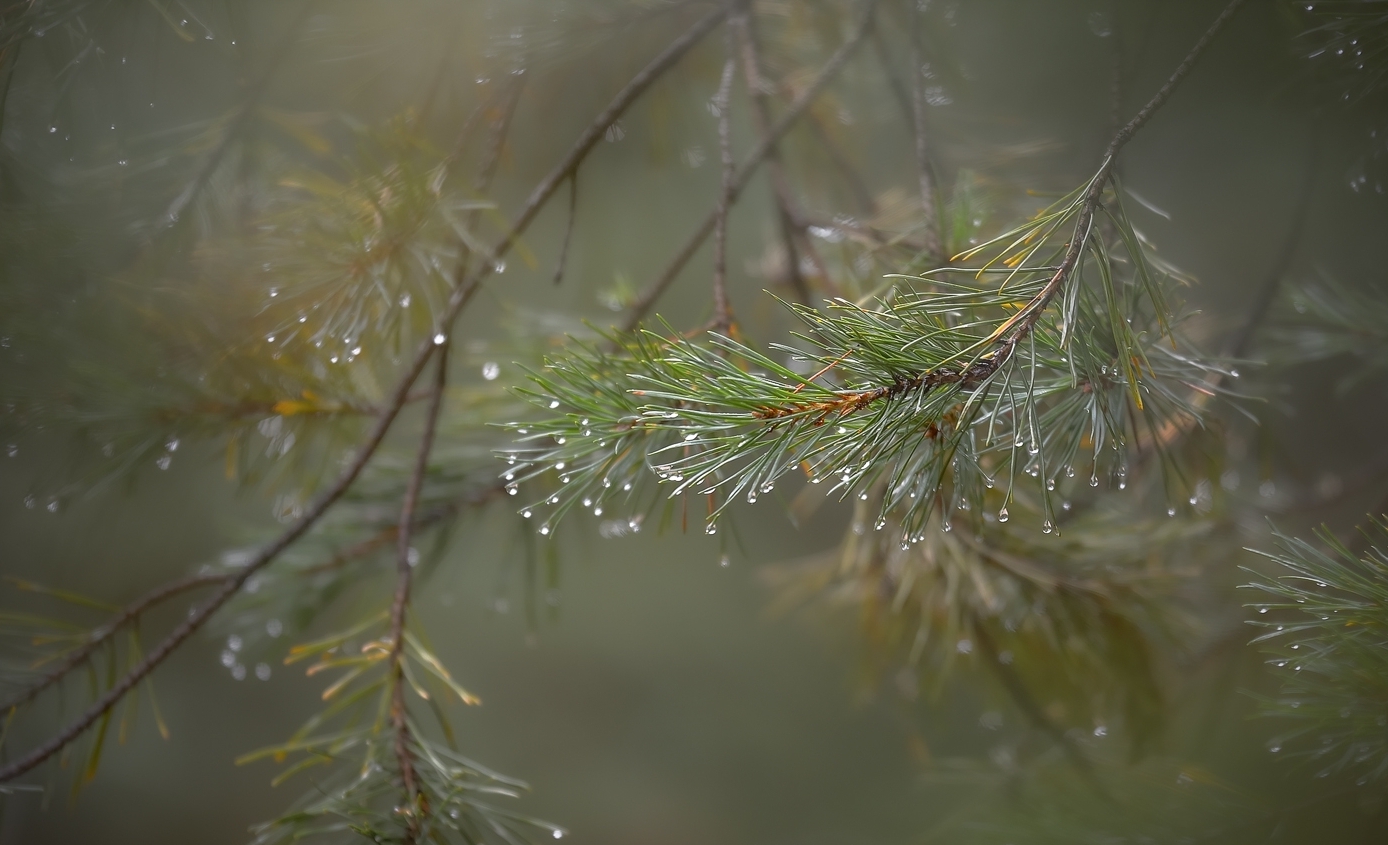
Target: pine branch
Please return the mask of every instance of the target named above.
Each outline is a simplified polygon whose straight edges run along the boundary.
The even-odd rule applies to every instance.
[[[485,262],[466,279],[458,279],[438,320],[434,336],[421,343],[354,458],[334,482],[287,530],[260,550],[210,598],[192,611],[151,651],[68,725],[25,755],[0,768],[0,782],[8,782],[34,769],[73,742],[107,713],[202,626],[244,586],[245,582],[308,532],[347,492],[375,453],[410,394],[413,385],[438,348],[447,340],[447,332],[496,266],[495,262],[511,249],[564,179],[575,173],[607,128],[652,84],[725,16],[721,9],[699,20],[642,69],[584,131],[558,165],[535,187],[508,232],[492,251],[494,262]]]
[[[1123,483],[1125,442],[1144,424],[1154,431],[1173,416],[1198,414],[1174,385],[1195,385],[1213,368],[1152,340],[1170,333],[1167,305],[1123,209],[1103,202],[1117,153],[1163,104],[1241,1],[1231,3],[1149,103],[1117,133],[1090,181],[1027,224],[967,252],[965,259],[991,251],[995,256],[974,273],[997,280],[996,290],[955,282],[952,268],[915,280],[927,289],[864,307],[840,300],[831,304],[829,317],[805,307],[791,308],[813,333],[800,336],[818,348],[814,353],[780,345],[776,349],[819,369],[807,380],[766,355],[716,333],[706,343],[645,333],[629,341],[610,338],[624,353],[615,357],[592,348],[550,363],[523,395],[548,412],[564,407],[563,416],[515,426],[528,446],[521,481],[555,469],[565,487],[550,499],[556,520],[581,497],[588,506],[608,495],[614,482],[629,490],[645,455],[675,494],[709,496],[708,532],[730,502],[745,495],[750,501],[798,466],[816,483],[828,477],[847,495],[886,482],[882,514],[903,509],[903,544],[914,543],[952,474],[956,499],[971,498],[966,491],[1007,473],[1006,496],[998,518],[1005,520],[1017,470],[1045,479],[1043,531],[1055,529],[1049,494],[1061,472],[1071,474],[1080,443],[1093,446],[1092,484],[1097,485],[1104,444],[1117,450],[1113,465]],[[1135,277],[1120,289],[1112,250],[1124,249]],[[1097,288],[1072,282],[1087,255],[1099,272]],[[1098,214],[1113,222],[1118,242],[1110,246],[1094,228]],[[1139,305],[1150,299],[1152,326],[1140,322]],[[839,388],[816,383],[822,376],[848,383]],[[1070,234],[1064,246],[1053,243],[1060,233]],[[1064,292],[1059,310],[1048,308]]]
[[[411,541],[416,509],[433,445],[447,379],[447,358],[448,348],[446,344],[439,349],[435,380],[413,472],[404,496],[397,533],[397,584],[390,614],[388,670],[392,687],[391,717],[395,733],[394,748],[402,779],[408,809],[406,845],[411,845],[418,840],[421,815],[428,815],[428,806],[421,801],[415,771],[415,763],[410,747],[410,730],[406,722],[405,686],[403,678],[406,616],[409,607],[412,579]]]

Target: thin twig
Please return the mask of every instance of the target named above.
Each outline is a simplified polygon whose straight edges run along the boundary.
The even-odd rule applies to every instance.
[[[910,21],[909,28],[911,49],[912,109],[912,122],[914,138],[914,148],[921,203],[925,250],[931,259],[938,261],[943,258],[942,216],[938,209],[938,197],[928,148],[925,118],[924,70],[920,30],[920,13],[913,4],[908,10]]]
[[[728,54],[724,64],[719,88],[713,102],[718,114],[718,127],[721,169],[721,182],[719,196],[715,211],[712,295],[714,308],[713,327],[722,334],[729,331],[733,319],[726,288],[727,224],[730,206],[735,163],[731,145],[730,96],[736,65],[732,52],[732,31],[728,31]]]
[[[801,269],[796,240],[804,231],[803,217],[795,207],[778,148],[774,146],[767,160],[768,174],[776,204],[783,250],[786,256],[787,278],[800,302],[810,303],[811,295]],[[770,131],[772,123],[767,81],[763,77],[759,46],[754,27],[754,21],[749,10],[745,10],[733,22],[740,43],[744,77],[752,106],[753,123],[759,137],[765,137]],[[827,269],[808,243],[807,253],[827,281]]]
[[[853,165],[829,133],[820,116],[812,111],[808,116],[807,125],[818,142],[828,155],[835,168],[840,172],[859,206],[862,213],[873,216],[877,211],[877,202],[862,175]]]
[[[434,441],[447,378],[448,344],[443,344],[438,351],[434,384],[414,467],[403,500],[397,531],[397,582],[390,615],[390,636],[389,670],[392,686],[391,719],[395,734],[394,749],[400,771],[408,806],[406,845],[411,845],[418,840],[421,818],[427,811],[427,804],[422,800],[415,771],[405,702],[404,661],[405,628],[412,584],[411,542],[416,508]]]
[[[28,754],[0,768],[0,782],[6,782],[27,773],[63,749],[97,721],[208,621],[252,576],[310,530],[349,489],[377,449],[408,398],[411,389],[437,348],[432,337],[422,342],[356,456],[331,487],[310,506],[299,519],[253,557],[248,564],[203,604],[193,610],[172,632],[74,720]],[[493,252],[496,257],[509,252],[565,178],[577,169],[605,131],[627,108],[726,14],[721,8],[697,22],[642,69],[583,132],[559,164],[534,189],[512,226]],[[483,262],[467,280],[459,277],[435,330],[446,338],[446,332],[495,269],[494,263]]]
[[[154,589],[123,607],[108,621],[92,631],[84,642],[64,655],[62,661],[46,673],[40,680],[0,706],[1,713],[26,704],[74,670],[85,663],[95,651],[128,624],[136,620],[152,607],[172,597],[197,588],[226,581],[233,576],[223,573],[215,573],[188,576],[169,582]]]
[[[770,132],[761,140],[735,174],[731,187],[730,202],[735,202],[750,181],[758,166],[765,161],[775,147],[831,80],[835,77],[854,50],[870,30],[872,23],[872,11],[879,0],[865,0],[863,13],[851,36],[830,58],[811,83],[790,106]],[[628,309],[628,315],[623,327],[623,331],[631,331],[638,325],[711,233],[716,221],[716,208],[691,235],[657,279],[637,296]]]
[[[575,223],[578,186],[578,175],[576,172],[569,177],[569,195],[568,214],[557,262],[554,276],[552,281],[554,285],[558,285],[562,282]]]

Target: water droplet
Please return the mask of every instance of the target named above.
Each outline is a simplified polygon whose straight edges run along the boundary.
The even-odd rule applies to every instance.
[[[560,403],[556,400],[551,400],[548,406],[551,409],[557,409]]]
[[[245,665],[238,663],[231,667],[231,674],[234,680],[240,681],[245,679],[247,672]]]
[[[503,260],[497,260],[493,265],[494,271],[498,274],[505,274],[507,267],[507,263]]]
[[[273,638],[276,638],[280,636],[283,630],[283,626],[281,621],[277,619],[272,619],[267,621],[266,626],[266,631],[269,636]]]
[[[997,517],[999,522],[1005,523],[1010,519],[1008,511],[1007,506],[1003,506],[1000,510]]]
[[[720,567],[726,568],[730,566],[730,558],[728,554],[724,554],[720,556],[719,563]]]
[[[565,835],[563,831],[559,829],[555,829],[551,832],[554,839],[561,839]]]
[[[262,662],[257,664],[254,671],[257,678],[262,681],[267,681],[270,679],[272,672],[271,667],[266,663]]]
[[[435,334],[433,341],[435,345],[442,345],[448,340],[445,334],[440,332]]]
[[[528,519],[532,517],[532,512],[530,509],[526,509],[521,512],[521,517]]]
[[[1099,482],[1097,475],[1092,475],[1089,483],[1091,487],[1097,487]]]
[[[601,516],[604,509],[600,506],[593,508],[593,512],[595,516]]]
[[[539,532],[542,535],[546,536],[550,534],[551,530],[550,526],[547,524],[545,524],[540,527]]]
[[[51,513],[57,513],[60,507],[59,500],[55,498],[50,500],[46,506],[47,510]]]
[[[1047,479],[1046,489],[1049,491],[1054,491],[1055,487],[1055,479]]]
[[[12,443],[7,445],[7,456],[10,458],[15,458],[19,452],[17,444]]]
[[[1175,507],[1169,507],[1167,510],[1168,517],[1175,517],[1177,512]]]
[[[171,464],[171,457],[168,455],[164,455],[156,460],[156,464],[160,470],[167,470]]]
[[[227,638],[227,648],[233,652],[239,652],[243,646],[243,642],[240,636],[232,634]]]
[[[1101,738],[1107,736],[1107,731],[1106,726],[1100,725],[1095,727],[1093,731],[1093,736]]]
[[[690,433],[685,435],[684,440],[687,441],[695,441],[698,437],[698,433]]]
[[[1052,533],[1054,529],[1054,524],[1049,520],[1044,521],[1042,526],[1042,530],[1044,534],[1048,534]]]
[[[485,380],[490,381],[497,379],[500,373],[500,366],[495,362],[488,361],[482,366],[481,373]]]

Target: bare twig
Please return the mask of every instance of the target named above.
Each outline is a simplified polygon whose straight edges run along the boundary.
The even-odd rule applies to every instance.
[[[726,259],[727,223],[730,206],[735,165],[731,144],[730,107],[730,94],[736,66],[732,51],[730,29],[728,55],[725,61],[720,83],[714,102],[718,115],[718,127],[721,169],[721,180],[719,198],[715,209],[714,242],[714,260],[712,290],[714,309],[713,328],[722,333],[728,333],[733,319],[726,288]]]
[[[835,168],[839,171],[863,214],[872,215],[877,212],[877,202],[862,175],[853,165],[828,132],[822,119],[812,111],[808,117],[807,125],[816,139],[829,156]]]
[[[390,615],[390,635],[389,672],[392,684],[391,721],[395,733],[394,750],[400,771],[408,807],[406,844],[411,845],[418,840],[421,817],[427,813],[427,804],[422,801],[415,772],[405,701],[404,662],[405,628],[412,584],[411,542],[416,508],[434,441],[447,378],[447,362],[448,344],[438,350],[434,384],[414,467],[404,496],[397,531],[397,582]]]
[[[921,201],[923,236],[926,251],[931,258],[938,261],[943,258],[942,216],[938,212],[938,199],[928,147],[925,123],[925,100],[919,12],[913,5],[908,10],[910,21],[909,27],[911,47],[912,111],[912,123],[914,135],[914,148]]]
[[[801,270],[796,238],[803,236],[805,223],[794,202],[778,148],[773,146],[767,160],[768,173],[777,205],[778,219],[783,248],[786,254],[788,280],[800,301],[809,303],[811,294]],[[765,137],[770,133],[772,123],[768,92],[769,86],[762,73],[759,45],[750,12],[745,11],[733,22],[741,45],[743,71],[752,106],[753,121],[759,137]],[[827,284],[831,284],[826,266],[809,243],[804,243],[805,251]]]
[[[561,283],[565,272],[568,253],[575,224],[578,183],[578,176],[576,172],[569,177],[569,193],[568,214],[552,284],[557,285]]]
[[[84,642],[64,655],[60,663],[49,670],[40,680],[0,706],[0,713],[25,705],[87,661],[94,652],[127,625],[136,620],[152,607],[174,596],[205,586],[224,582],[233,576],[224,573],[212,573],[184,577],[159,586],[122,608],[108,621],[92,631]]]
[[[838,48],[810,84],[791,105],[774,127],[758,144],[738,170],[733,181],[730,202],[735,202],[750,181],[752,175],[799,118],[840,70],[848,58],[870,30],[872,23],[872,11],[879,0],[865,0],[863,13],[848,40]],[[708,215],[677,253],[660,276],[638,295],[629,307],[624,329],[628,332],[637,326],[711,233],[716,221],[716,210]]]
[[[266,546],[204,603],[196,608],[151,651],[67,726],[24,756],[0,768],[0,782],[7,782],[27,773],[63,749],[97,721],[208,621],[252,576],[310,530],[349,489],[377,449],[410,394],[410,390],[437,348],[433,337],[422,342],[356,456],[331,487],[314,502],[299,519]],[[505,237],[493,251],[495,256],[507,254],[564,179],[576,170],[606,130],[645,90],[721,20],[726,11],[719,9],[697,22],[643,68],[583,132],[559,164],[536,186]],[[468,279],[459,278],[436,328],[436,337],[448,338],[446,332],[496,267],[484,261]]]

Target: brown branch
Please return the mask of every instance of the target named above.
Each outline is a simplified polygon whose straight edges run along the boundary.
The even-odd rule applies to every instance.
[[[761,140],[738,170],[733,181],[730,202],[735,202],[747,185],[759,165],[765,161],[775,147],[827,85],[838,73],[848,58],[870,30],[872,23],[872,11],[879,0],[865,0],[863,13],[848,40],[838,48],[806,89],[800,94],[766,137]],[[631,331],[637,326],[711,233],[716,221],[716,210],[710,213],[684,244],[659,277],[636,297],[630,306],[623,331]]]
[[[223,573],[188,576],[172,581],[154,589],[123,607],[108,621],[92,631],[83,643],[65,654],[59,664],[51,669],[37,682],[0,706],[0,713],[25,705],[87,661],[98,648],[108,641],[125,626],[138,619],[144,612],[170,598],[206,585],[224,582],[233,576]]]
[[[839,392],[834,399],[762,408],[753,415],[759,418],[772,420],[792,416],[813,415],[817,426],[833,415],[844,415],[861,410],[880,400],[889,400],[910,392],[932,390],[940,385],[959,384],[965,387],[980,384],[992,376],[1009,360],[1019,343],[1027,337],[1052,299],[1063,289],[1079,264],[1092,231],[1094,216],[1109,181],[1118,152],[1153,116],[1189,72],[1215,35],[1246,0],[1231,0],[1166,82],[1137,114],[1117,132],[1106,149],[1101,164],[1082,198],[1072,237],[1062,261],[1041,291],[992,334],[998,348],[963,367],[940,367],[915,376],[898,378],[893,384],[865,390]]]
[[[733,318],[727,295],[726,284],[727,223],[730,206],[735,162],[731,145],[730,96],[736,65],[732,52],[732,34],[730,29],[728,36],[728,55],[725,61],[720,83],[714,102],[718,115],[718,128],[721,168],[721,180],[719,198],[715,209],[713,274],[712,289],[714,311],[713,329],[726,334],[730,329]]]
[[[165,660],[237,592],[249,578],[309,531],[353,484],[379,446],[409,396],[411,388],[438,347],[430,337],[421,343],[384,409],[353,460],[333,485],[292,525],[265,547],[205,603],[193,610],[170,634],[67,726],[26,755],[0,768],[0,783],[10,781],[34,769],[80,736]],[[566,176],[576,170],[610,124],[725,15],[721,9],[700,20],[659,54],[618,93],[606,109],[584,130],[564,158],[533,191],[507,235],[494,250],[496,257],[508,253]],[[496,267],[485,261],[469,279],[459,278],[435,331],[443,336]]]
[[[389,670],[392,686],[391,719],[395,734],[394,748],[408,805],[406,845],[411,845],[418,840],[421,818],[428,813],[427,801],[420,791],[415,770],[405,703],[404,662],[405,626],[412,584],[411,542],[416,508],[434,441],[447,378],[447,361],[448,345],[444,344],[438,351],[434,384],[414,467],[403,500],[397,531],[397,584],[390,612],[390,636]]]

